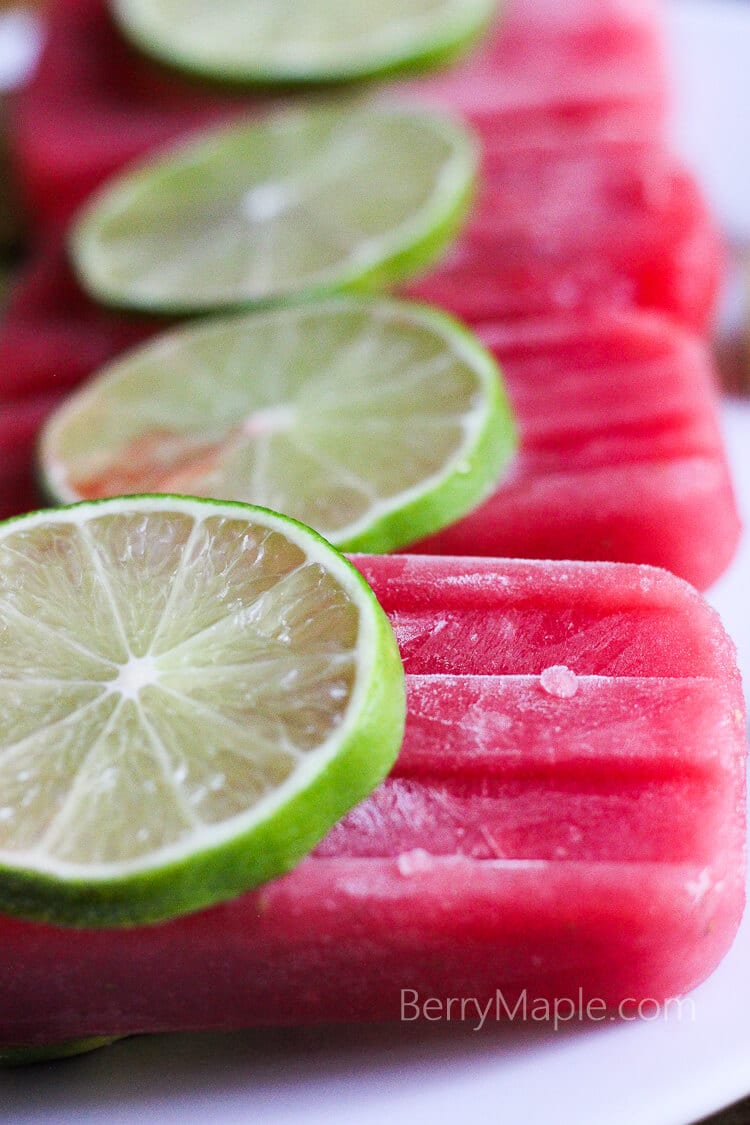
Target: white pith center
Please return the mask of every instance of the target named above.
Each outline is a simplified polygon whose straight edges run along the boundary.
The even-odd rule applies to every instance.
[[[251,437],[288,431],[294,427],[294,411],[290,406],[278,405],[269,408],[258,410],[247,416],[243,423],[242,428],[244,434]]]
[[[294,196],[277,183],[272,182],[265,184],[261,184],[247,191],[242,198],[241,209],[245,218],[254,223],[263,223],[277,218],[287,211],[294,201]]]
[[[136,699],[143,688],[156,683],[158,678],[156,662],[153,657],[147,655],[142,657],[131,657],[126,664],[121,665],[118,676],[108,684],[108,691],[119,693],[123,698]]]

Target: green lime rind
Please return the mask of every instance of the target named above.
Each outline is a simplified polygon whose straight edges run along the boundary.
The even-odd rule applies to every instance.
[[[322,761],[296,779],[291,793],[282,787],[246,825],[216,842],[164,861],[156,858],[121,875],[96,877],[58,862],[56,870],[8,860],[9,851],[0,851],[0,913],[77,928],[125,927],[157,922],[190,913],[235,897],[291,870],[320,842],[334,824],[384,780],[397,757],[403,739],[406,711],[404,670],[392,628],[372,590],[353,565],[314,531],[285,516],[249,505],[185,497],[160,495],[105,499],[17,517],[0,524],[0,544],[9,533],[29,529],[34,522],[59,520],[61,515],[90,517],[121,512],[174,510],[191,514],[241,516],[285,535],[316,561],[322,560],[360,610],[360,638],[357,681],[349,708]]]
[[[70,230],[70,253],[80,283],[95,301],[134,312],[173,316],[259,308],[339,293],[381,291],[420,272],[440,258],[460,230],[473,199],[478,168],[478,147],[466,126],[444,114],[380,102],[325,104],[273,114],[260,121],[214,129],[111,180],[87,203]],[[350,144],[360,153],[355,162],[341,153]]]
[[[338,549],[350,552],[382,554],[404,549],[448,527],[475,509],[494,492],[518,449],[518,437],[514,412],[506,391],[502,370],[491,354],[470,330],[446,313],[425,305],[412,304],[412,309],[438,330],[451,332],[472,361],[473,368],[481,377],[486,400],[483,419],[472,444],[461,451],[460,464],[454,459],[443,472],[408,502],[395,506],[368,527],[337,542]]]
[[[371,37],[367,51],[341,53],[338,59],[326,61],[308,40],[304,57],[298,56],[292,61],[274,57],[273,45],[263,54],[257,50],[258,38],[247,37],[242,45],[252,49],[241,57],[236,54],[239,38],[231,34],[229,51],[212,51],[205,35],[192,43],[185,41],[184,32],[191,30],[176,25],[171,13],[161,13],[155,0],[111,0],[111,8],[122,31],[136,47],[172,68],[212,81],[233,85],[292,87],[365,81],[421,72],[449,64],[470,50],[489,28],[498,11],[498,0],[456,0],[442,18],[433,19],[432,27],[426,26],[421,35],[404,38],[378,50]],[[220,10],[213,10],[212,32],[220,22]]]
[[[138,418],[138,394],[143,400],[144,429],[154,421],[152,401],[174,403],[183,396],[201,404],[201,388],[210,370],[202,365],[228,349],[235,367],[240,352],[236,345],[247,332],[247,351],[242,364],[260,380],[267,350],[276,383],[287,388],[291,379],[273,358],[278,350],[293,367],[296,352],[284,352],[285,332],[293,330],[297,339],[308,341],[320,326],[357,316],[373,335],[383,324],[420,332],[428,347],[443,347],[446,358],[476,382],[461,440],[441,459],[436,455],[420,482],[393,492],[343,528],[325,520],[323,508],[307,508],[301,503],[304,481],[299,480],[284,504],[274,495],[274,504],[309,525],[319,521],[317,530],[341,550],[385,553],[407,547],[454,523],[475,508],[493,492],[517,447],[516,427],[500,369],[493,356],[467,328],[443,312],[423,305],[390,299],[350,296],[231,318],[214,319],[174,330],[113,363],[63,404],[49,419],[40,438],[38,464],[42,491],[55,503],[69,504],[95,495],[76,483],[82,458],[97,458],[100,447],[109,447],[109,434],[124,435],[121,418]],[[415,444],[435,431],[420,431],[423,407],[417,395],[408,415],[391,416],[376,396],[373,404],[382,412],[372,420],[391,423],[392,431],[377,430],[379,444],[390,445],[408,431]],[[347,397],[349,382],[345,371],[337,403],[341,434],[326,452],[346,465],[351,445],[360,448],[349,432]],[[213,483],[215,497],[270,506],[270,495],[243,493],[244,484],[227,477]],[[210,412],[223,398],[221,366],[210,371],[215,392],[205,414],[199,404],[200,425],[210,431],[215,424]],[[192,393],[185,356],[194,354],[212,358],[190,368],[200,378]],[[271,324],[278,326],[262,354],[249,345]],[[368,464],[370,476],[362,480],[383,497],[376,464]],[[143,478],[133,491],[154,491],[160,486],[158,478]],[[372,372],[373,392],[383,389],[383,368]],[[226,393],[236,402],[237,388],[228,383]],[[314,396],[316,369],[312,373],[308,397]],[[117,453],[124,463],[129,459],[126,444]],[[362,393],[360,381],[354,387],[355,402]],[[467,401],[445,410],[469,409]],[[327,359],[320,359],[321,370],[325,376]],[[248,411],[253,398],[253,391],[246,399]],[[425,383],[425,394],[435,384]]]
[[[477,165],[473,164],[472,174],[466,176],[462,187],[454,196],[450,205],[437,214],[429,227],[424,224],[419,234],[376,266],[363,272],[352,271],[334,284],[317,287],[295,294],[280,294],[260,304],[288,303],[290,299],[314,299],[340,293],[367,295],[377,295],[426,272],[441,260],[463,229],[475,197],[476,182],[475,173]]]
[[[64,1040],[55,1043],[12,1047],[0,1047],[0,1067],[16,1067],[68,1059],[92,1052],[116,1042],[119,1037],[93,1037],[88,1038]]]

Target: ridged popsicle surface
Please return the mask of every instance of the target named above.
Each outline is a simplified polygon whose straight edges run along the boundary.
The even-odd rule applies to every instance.
[[[409,713],[404,748],[390,779],[335,827],[316,852],[291,873],[231,903],[168,924],[126,931],[75,931],[5,919],[0,922],[0,1041],[16,1043],[94,1034],[399,1018],[404,997],[473,997],[513,1006],[520,997],[620,1001],[661,1000],[685,992],[709,975],[732,942],[742,911],[744,893],[745,767],[744,708],[733,648],[715,614],[691,588],[663,571],[622,565],[514,562],[400,556],[354,559],[392,619],[407,670]]]

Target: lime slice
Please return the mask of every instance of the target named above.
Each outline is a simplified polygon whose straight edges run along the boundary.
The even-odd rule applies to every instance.
[[[448,62],[475,39],[487,25],[497,5],[496,0],[223,0],[211,3],[201,0],[113,0],[113,9],[124,31],[144,50],[173,65],[220,80],[256,83],[288,83],[338,81],[380,76],[395,71]]]
[[[61,1041],[56,1043],[13,1047],[0,1047],[0,1067],[13,1067],[55,1061],[74,1057],[91,1052],[115,1042],[117,1038],[105,1037],[76,1039]]]
[[[369,587],[348,562],[312,531],[264,509],[177,497],[120,498],[25,516],[0,525],[0,911],[65,924],[93,926],[142,923],[184,913],[233,896],[292,867],[354,803],[363,798],[387,773],[401,745],[405,709],[402,667],[390,626]]]
[[[260,504],[286,513],[312,526],[341,549],[384,552],[405,546],[455,521],[491,493],[514,447],[514,429],[497,366],[488,352],[460,325],[434,310],[386,299],[332,298],[325,301],[212,321],[174,331],[121,359],[67,401],[48,422],[40,446],[42,470],[48,494],[63,502],[142,492],[182,493]]]
[[[454,235],[467,209],[476,169],[474,142],[462,126],[438,115],[383,105],[346,108],[319,107],[283,112],[259,122],[213,131],[116,179],[89,203],[73,229],[72,254],[82,283],[96,299],[124,307],[177,314],[272,303],[295,295],[384,286],[413,272],[437,257]]]

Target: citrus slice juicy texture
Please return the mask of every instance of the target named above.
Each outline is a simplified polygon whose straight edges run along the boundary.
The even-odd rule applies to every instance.
[[[263,120],[211,131],[114,179],[88,203],[74,225],[71,244],[74,263],[85,289],[102,302],[159,313],[191,313],[276,302],[295,295],[384,286],[411,274],[438,257],[460,227],[472,193],[476,164],[474,141],[463,126],[442,115],[375,103],[340,106],[322,105],[276,113]]]
[[[403,672],[390,625],[365,582],[342,556],[307,528],[262,509],[175,497],[122,498],[22,517],[0,526],[0,911],[77,925],[131,924],[173,916],[228,898],[293,866],[353,804],[364,797],[387,773],[400,747],[404,717]]]
[[[121,359],[67,401],[48,422],[39,450],[48,493],[61,502],[140,492],[184,493],[259,504],[284,512],[312,526],[338,547],[382,552],[401,547],[454,522],[491,493],[514,448],[515,433],[496,361],[468,332],[444,315],[421,307],[383,299],[337,298],[204,323],[172,332]]]

